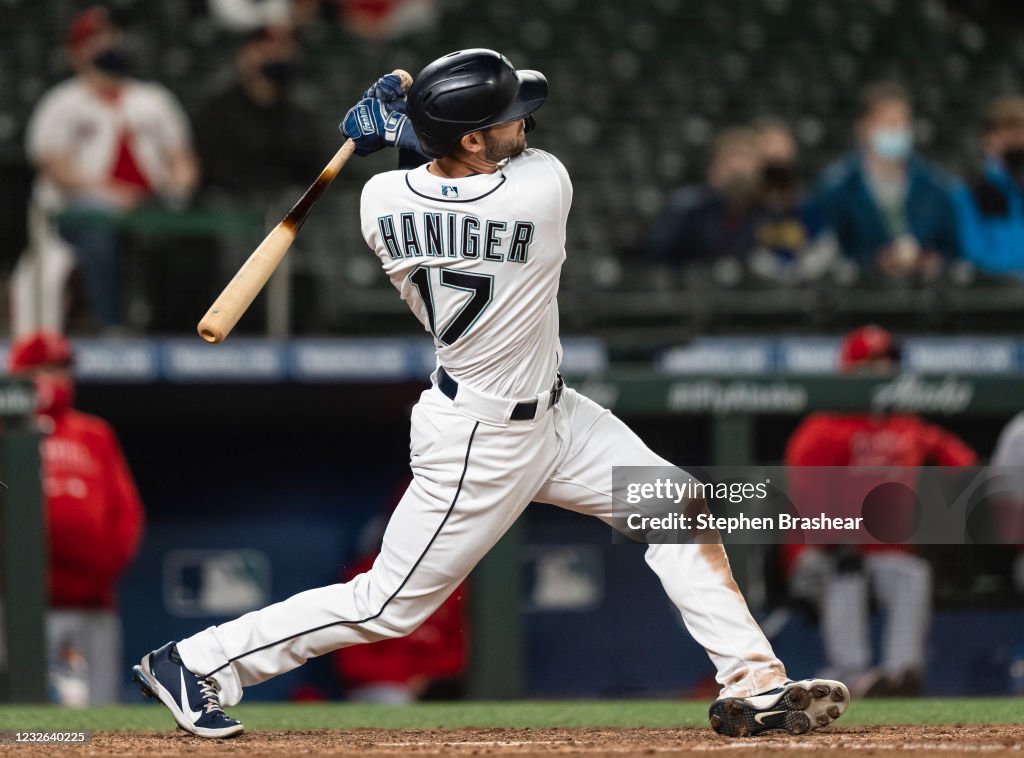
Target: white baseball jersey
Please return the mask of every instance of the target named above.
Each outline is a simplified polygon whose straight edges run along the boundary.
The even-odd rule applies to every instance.
[[[546,401],[560,358],[556,297],[572,188],[563,166],[553,157],[539,150],[529,150],[501,165],[497,173],[456,179],[436,177],[425,167],[377,175],[366,184],[362,199],[362,230],[397,290],[435,339],[439,363],[461,384],[453,400],[436,385],[424,391],[411,413],[410,458],[413,479],[390,519],[379,555],[370,570],[346,583],[310,590],[182,640],[177,649],[188,670],[215,678],[223,705],[238,703],[245,688],[297,667],[307,659],[342,647],[409,634],[433,612],[534,500],[611,521],[613,514],[612,466],[669,466],[609,411],[566,386],[557,403]],[[723,696],[743,697],[770,690],[788,681],[785,670],[750,613],[732,577],[723,545],[651,544],[645,556],[691,632],[715,663]],[[512,405],[537,394],[536,411],[524,419],[511,419]],[[459,405],[467,386],[474,404],[483,396],[482,405]]]
[[[361,198],[362,233],[405,302],[434,338],[439,362],[450,375],[478,391],[504,398],[526,398],[550,388],[561,359],[558,326],[557,292],[561,265],[565,258],[566,222],[572,198],[572,186],[565,168],[554,156],[539,150],[529,149],[501,164],[497,172],[456,179],[437,177],[424,165],[412,170],[386,172],[367,181]]]
[[[116,99],[103,98],[80,78],[74,77],[55,86],[42,97],[29,120],[26,133],[26,152],[35,164],[49,154],[62,154],[70,157],[77,172],[86,179],[99,181],[113,176],[124,139],[142,175],[154,190],[159,191],[169,180],[167,153],[188,146],[191,138],[187,117],[171,92],[158,83],[127,80]],[[48,208],[59,207],[64,198],[58,188],[41,176],[37,190],[39,200]]]

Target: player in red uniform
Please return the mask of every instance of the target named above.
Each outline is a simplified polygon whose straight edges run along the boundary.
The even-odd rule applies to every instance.
[[[850,682],[853,693],[919,694],[922,684],[925,640],[930,619],[931,567],[907,546],[874,544],[825,549],[794,545],[783,546],[783,554],[790,571],[790,586],[795,594],[805,596],[813,592],[821,601],[823,636],[831,674]],[[928,465],[969,466],[976,462],[976,453],[955,435],[912,414],[890,413],[816,413],[808,417],[790,437],[784,461],[787,466],[919,467]],[[845,336],[840,349],[840,369],[845,373],[889,373],[899,368],[900,346],[889,332],[873,324],[856,330]],[[887,617],[880,663],[872,669],[868,630],[869,612],[869,585]]]
[[[113,429],[102,419],[73,409],[74,385],[71,375],[72,353],[69,341],[55,332],[37,332],[15,341],[7,358],[10,373],[32,376],[37,392],[37,423],[44,436],[41,448],[43,484],[48,528],[49,583],[49,609],[46,625],[48,654],[53,668],[55,697],[69,704],[98,704],[116,702],[120,691],[121,631],[115,605],[116,582],[135,554],[143,530],[144,514],[137,490]],[[70,668],[79,676],[68,676]]]

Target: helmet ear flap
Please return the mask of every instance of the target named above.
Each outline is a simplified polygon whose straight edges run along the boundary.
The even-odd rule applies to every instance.
[[[524,119],[525,125],[524,123],[525,132],[528,133],[536,128],[536,117],[532,114],[528,114]]]

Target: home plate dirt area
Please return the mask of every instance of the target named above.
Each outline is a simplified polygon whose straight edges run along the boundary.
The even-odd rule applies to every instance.
[[[93,755],[242,755],[423,756],[442,755],[469,756],[512,755],[522,758],[536,756],[701,756],[712,754],[747,756],[779,756],[820,754],[832,756],[907,755],[950,756],[1024,756],[1024,726],[1015,724],[839,726],[798,737],[781,734],[748,739],[728,739],[716,735],[706,728],[549,728],[527,729],[489,728],[435,729],[367,729],[292,731],[253,731],[227,741],[203,740],[180,733],[93,732],[91,742],[77,746],[23,745],[13,748],[19,755],[60,756]]]

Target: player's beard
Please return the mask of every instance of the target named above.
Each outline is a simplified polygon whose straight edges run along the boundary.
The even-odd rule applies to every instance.
[[[523,152],[527,146],[525,131],[521,130],[512,139],[498,139],[486,130],[482,132],[485,147],[484,156],[487,160],[496,163],[511,157],[515,157]]]

